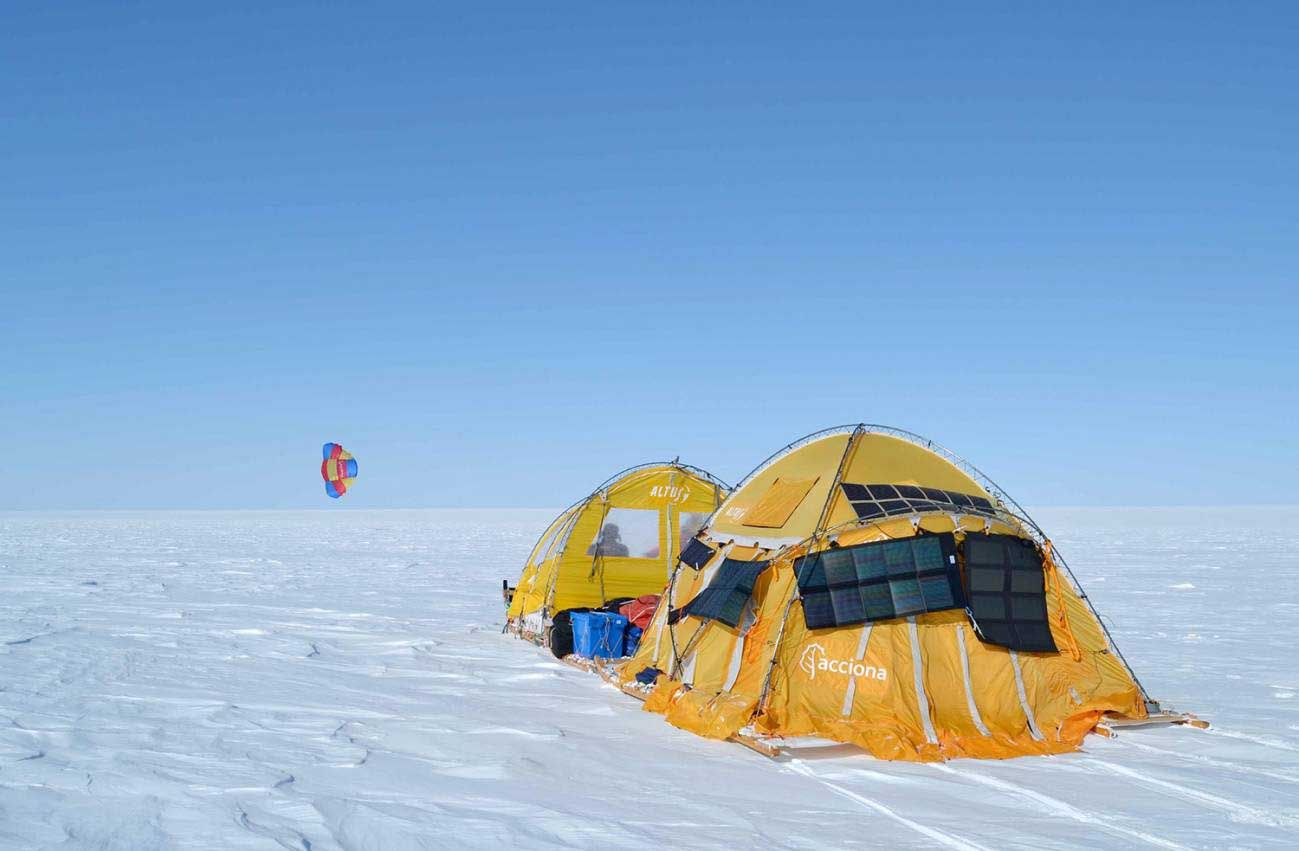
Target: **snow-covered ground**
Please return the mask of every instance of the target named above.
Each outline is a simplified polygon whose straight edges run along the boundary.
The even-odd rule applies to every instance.
[[[1048,758],[921,765],[886,763],[855,755],[779,762],[676,730],[603,682],[501,634],[500,579],[513,578],[550,511],[0,513],[0,846],[7,848],[169,848],[728,847],[1299,847],[1299,509],[1260,509],[1043,510],[1037,516],[1076,571],[1152,695],[1213,720],[1209,733],[1180,728],[1126,731],[1114,741],[1091,737],[1084,753]]]

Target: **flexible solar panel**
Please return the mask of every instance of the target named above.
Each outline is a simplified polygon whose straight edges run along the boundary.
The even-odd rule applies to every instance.
[[[991,535],[968,533],[963,541],[969,608],[979,635],[985,643],[1025,652],[1058,652],[1050,630],[1046,603],[1043,556],[1032,541],[1009,535]]]
[[[769,561],[746,561],[727,558],[723,561],[707,587],[680,609],[681,617],[690,616],[719,621],[736,628],[742,616],[745,605],[751,597],[757,578],[768,567]]]
[[[860,484],[844,482],[839,485],[860,520],[868,520],[882,517],[927,512],[958,510],[962,512],[995,513],[995,506],[986,498],[942,489],[899,484]]]
[[[832,549],[799,558],[794,565],[808,629],[845,626],[878,620],[964,607],[964,595],[957,563],[955,538],[950,532]]]
[[[679,561],[697,569],[708,561],[716,551],[698,539],[692,539],[682,551],[679,556]]]

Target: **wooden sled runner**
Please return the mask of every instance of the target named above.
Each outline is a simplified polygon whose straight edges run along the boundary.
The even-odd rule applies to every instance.
[[[570,666],[586,672],[601,672],[602,679],[604,675],[599,666],[599,660],[585,658],[576,654],[570,654],[563,657],[561,661]]]
[[[1200,729],[1207,729],[1211,726],[1207,720],[1201,719],[1191,713],[1182,713],[1167,711],[1160,711],[1149,714],[1146,718],[1133,718],[1115,715],[1106,715],[1097,726],[1097,732],[1112,738],[1118,729],[1129,729],[1170,725],[1184,725]]]

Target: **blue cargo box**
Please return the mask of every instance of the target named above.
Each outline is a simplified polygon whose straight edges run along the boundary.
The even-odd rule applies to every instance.
[[[571,618],[573,630],[573,648],[575,653],[587,658],[618,658],[624,655],[624,638],[628,620],[624,616],[605,612],[572,613]]]

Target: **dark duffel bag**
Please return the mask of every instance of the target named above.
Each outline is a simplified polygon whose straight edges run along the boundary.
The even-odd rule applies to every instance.
[[[573,652],[573,635],[571,619],[571,614],[577,612],[589,612],[591,608],[575,608],[556,613],[552,620],[552,624],[550,628],[550,647],[555,656],[561,659]]]

